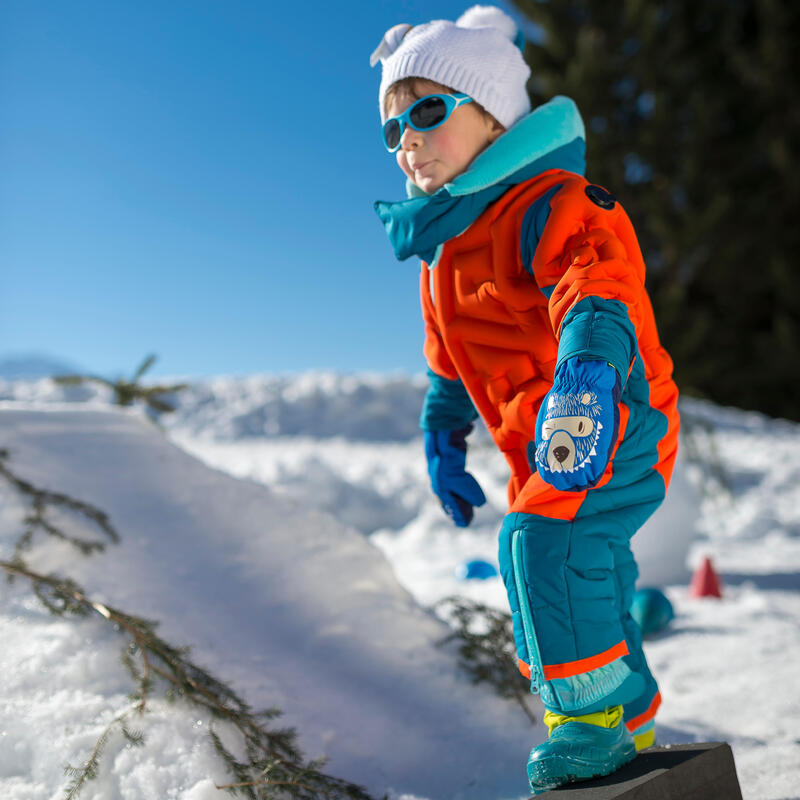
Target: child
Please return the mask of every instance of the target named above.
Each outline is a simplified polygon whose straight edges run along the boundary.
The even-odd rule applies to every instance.
[[[384,142],[407,177],[408,200],[375,204],[398,258],[421,257],[421,292],[430,380],[421,418],[432,488],[457,526],[466,526],[485,498],[476,480],[465,470],[466,436],[479,413],[510,466],[509,511],[500,530],[500,564],[511,607],[520,668],[543,701],[549,738],[531,751],[527,772],[533,793],[573,781],[611,773],[655,741],[653,721],[661,698],[642,651],[640,631],[628,612],[638,571],[628,541],[664,498],[677,450],[677,395],[670,358],[660,345],[644,281],[644,264],[631,223],[612,194],[584,179],[584,127],[573,101],[558,96],[531,112],[525,86],[529,74],[514,21],[494,6],[473,6],[455,23],[439,20],[417,26],[399,25],[388,30],[370,63],[382,62],[380,105]]]

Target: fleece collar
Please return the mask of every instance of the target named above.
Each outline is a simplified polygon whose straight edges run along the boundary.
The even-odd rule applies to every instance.
[[[564,96],[557,96],[524,117],[480,154],[466,171],[431,195],[424,194],[414,184],[407,183],[408,199],[396,202],[376,201],[375,208],[384,225],[397,258],[403,260],[415,255],[430,263],[439,245],[463,232],[492,203],[510,188],[550,169],[557,168],[581,174],[585,172],[585,128],[574,101]]]

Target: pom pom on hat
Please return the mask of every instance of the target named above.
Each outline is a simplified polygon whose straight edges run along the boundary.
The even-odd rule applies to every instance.
[[[520,46],[522,40],[516,24],[505,12],[494,6],[477,5],[470,8],[455,22],[438,20],[415,26],[404,24],[394,26],[388,30],[370,59],[371,65],[382,64],[382,78],[379,93],[380,118],[385,121],[384,99],[389,86],[406,77],[425,78],[469,95],[507,128],[531,110],[525,86],[531,71],[522,57]]]

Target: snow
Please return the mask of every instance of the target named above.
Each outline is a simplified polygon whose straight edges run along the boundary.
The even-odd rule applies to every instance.
[[[507,467],[482,428],[471,434],[468,463],[489,498],[467,530],[453,528],[431,495],[416,421],[425,381],[417,377],[309,373],[295,376],[253,376],[207,380],[180,394],[178,412],[161,418],[166,437],[139,410],[110,408],[103,387],[58,387],[48,380],[0,382],[0,446],[10,452],[9,468],[34,484],[73,495],[106,510],[122,539],[103,554],[85,558],[63,545],[41,539],[27,560],[37,569],[71,575],[100,601],[160,622],[159,634],[174,643],[191,645],[194,660],[231,685],[255,707],[279,706],[285,723],[296,727],[306,757],[329,756],[328,771],[400,800],[500,799],[526,796],[524,765],[528,749],[544,738],[543,726],[532,727],[519,707],[472,683],[459,671],[453,649],[436,646],[449,628],[427,608],[456,593],[506,609],[501,580],[461,581],[457,568],[472,557],[496,563],[496,533],[505,510]],[[657,719],[659,743],[726,740],[732,745],[745,800],[800,798],[800,684],[795,677],[800,646],[800,425],[695,401],[683,403],[682,453],[696,453],[693,463],[682,458],[666,503],[634,540],[643,585],[663,586],[677,613],[669,629],[648,641],[645,647],[665,699]],[[0,675],[0,796],[14,800],[63,797],[64,764],[81,765],[108,722],[129,707],[130,679],[118,660],[122,638],[99,617],[75,620],[51,617],[21,579],[0,588]],[[214,786],[230,780],[207,739],[208,718],[186,706],[152,698],[147,716],[132,723],[145,734],[146,746],[136,749],[115,733],[102,758],[100,776],[81,793],[85,800],[136,800],[155,797],[206,800],[223,796]],[[10,557],[26,510],[24,498],[0,479],[0,558]],[[723,600],[688,598],[688,569],[707,553],[723,577]],[[99,534],[72,514],[57,519],[85,537]],[[539,718],[542,706],[532,697],[531,708]]]

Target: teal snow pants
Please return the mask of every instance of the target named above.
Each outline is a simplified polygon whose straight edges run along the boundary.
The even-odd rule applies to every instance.
[[[641,631],[629,613],[638,571],[630,546],[630,539],[665,498],[665,479],[655,467],[658,460],[657,445],[667,431],[666,417],[650,408],[632,406],[625,437],[614,456],[610,480],[584,492],[561,492],[545,485],[535,473],[529,480],[535,483],[529,492],[527,483],[500,530],[500,565],[511,608],[516,646],[523,674],[530,674],[532,691],[541,693],[546,709],[561,714],[582,714],[622,702],[627,726],[632,730],[652,719],[660,701],[657,684],[650,671],[643,653]]]

